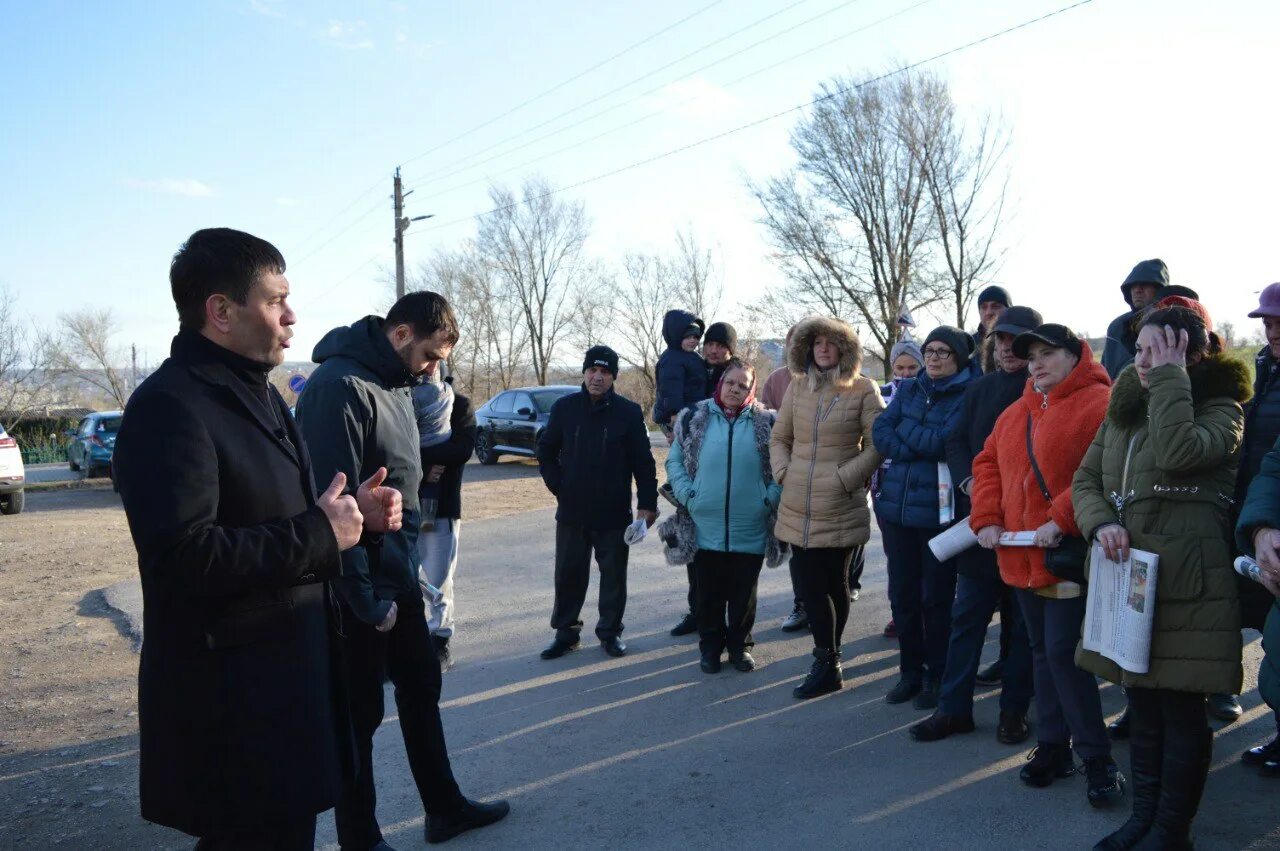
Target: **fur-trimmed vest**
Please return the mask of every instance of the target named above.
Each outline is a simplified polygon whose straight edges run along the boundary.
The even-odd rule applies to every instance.
[[[1186,369],[1170,365],[1155,367],[1148,374],[1149,388],[1143,388],[1133,365],[1125,368],[1114,384],[1107,415],[1074,478],[1072,488],[1076,524],[1087,539],[1107,524],[1121,523],[1129,534],[1131,547],[1160,555],[1149,673],[1142,675],[1126,672],[1096,653],[1077,649],[1078,666],[1122,685],[1205,693],[1238,693],[1241,685],[1241,624],[1236,582],[1232,569],[1231,504],[1245,420],[1241,405],[1252,394],[1246,365],[1221,355],[1207,357]]]
[[[684,411],[677,419],[672,450],[667,461],[668,478],[680,507],[659,525],[659,534],[666,545],[665,555],[670,564],[689,564],[699,548],[734,552],[762,552],[769,567],[776,567],[786,558],[786,548],[773,534],[780,487],[774,482],[769,463],[769,442],[775,415],[756,402],[730,422],[713,400],[705,400]],[[744,457],[741,445],[735,448],[731,441],[751,438],[750,455]],[[753,476],[740,474],[745,459],[759,472]],[[715,434],[715,446],[708,446],[708,434]],[[715,458],[703,456],[706,451],[716,451]]]

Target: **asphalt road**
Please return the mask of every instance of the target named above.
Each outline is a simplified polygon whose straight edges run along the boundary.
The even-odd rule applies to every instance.
[[[444,679],[444,717],[456,775],[469,797],[510,799],[514,812],[503,824],[457,839],[458,847],[587,848],[710,847],[1088,848],[1127,817],[1127,810],[1095,811],[1086,804],[1083,777],[1072,777],[1044,790],[1027,789],[1016,777],[1028,750],[995,742],[996,692],[979,692],[977,732],[928,745],[911,742],[905,729],[924,714],[882,701],[896,677],[896,646],[879,635],[888,617],[883,559],[873,543],[862,599],[855,606],[845,638],[847,688],[809,703],[793,700],[789,691],[808,668],[810,640],[781,633],[777,626],[792,602],[786,568],[762,574],[755,673],[701,674],[694,638],[672,639],[666,632],[684,609],[684,569],[666,566],[652,537],[632,551],[626,634],[629,656],[613,661],[594,642],[556,662],[541,661],[537,653],[550,639],[552,511],[540,510],[464,526],[458,587],[459,629],[454,644],[457,666]],[[1244,719],[1218,733],[1212,777],[1196,830],[1201,849],[1280,848],[1280,781],[1264,781],[1238,763],[1238,752],[1273,735],[1269,713],[1249,682]],[[387,841],[396,848],[421,847],[422,809],[408,771],[389,687],[387,720],[376,737],[379,813]],[[321,818],[319,842],[335,848],[331,816]],[[1103,691],[1108,714],[1119,712],[1121,695],[1111,686]],[[1247,650],[1246,671],[1257,672],[1257,640]],[[585,621],[593,627],[594,580]],[[1117,757],[1127,767],[1127,752],[1118,746]],[[987,656],[996,652],[993,629]]]
[[[76,480],[82,478],[83,474],[79,472],[72,472],[65,461],[56,463],[25,465],[26,482],[31,484],[40,483],[46,483]]]

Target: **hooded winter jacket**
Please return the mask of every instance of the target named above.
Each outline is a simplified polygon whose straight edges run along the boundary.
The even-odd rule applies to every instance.
[[[1152,305],[1164,294],[1163,290],[1169,286],[1169,272],[1166,264],[1158,258],[1139,262],[1121,284],[1123,298],[1130,307],[1129,311],[1115,318],[1109,325],[1101,362],[1113,382],[1122,370],[1134,361],[1138,330],[1132,326],[1137,314],[1133,309],[1132,288],[1137,283],[1152,283],[1158,286],[1157,296]]]
[[[665,465],[676,499],[686,508],[695,526],[698,549],[725,552],[764,554],[771,532],[771,517],[779,502],[781,488],[773,479],[768,460],[769,437],[774,415],[758,404],[746,408],[731,423],[715,400],[704,400],[677,420],[677,435]],[[698,454],[691,464],[684,451],[686,443]]]
[[[1256,556],[1253,538],[1258,529],[1280,527],[1280,449],[1273,448],[1263,459],[1259,472],[1252,480],[1236,531],[1236,543],[1241,552]],[[1259,690],[1267,704],[1280,713],[1280,598],[1273,598],[1263,628],[1263,644],[1265,655],[1259,674]],[[1265,587],[1253,582],[1265,592]]]
[[[1000,415],[993,431],[973,463],[970,526],[975,532],[995,524],[1009,531],[1033,531],[1052,519],[1066,535],[1079,535],[1072,500],[1072,480],[1106,414],[1111,379],[1095,360],[1087,342],[1082,341],[1081,359],[1064,380],[1045,395],[1028,380],[1021,396]],[[1001,579],[1009,586],[1025,589],[1047,587],[1061,581],[1044,566],[1044,549],[1032,547],[1003,547],[996,550]],[[1034,473],[1027,450],[1027,418],[1032,424],[1032,447],[1053,501],[1046,502]]]
[[[668,346],[659,358],[655,372],[657,389],[653,413],[653,422],[663,425],[669,424],[671,418],[687,407],[706,398],[706,365],[702,357],[695,352],[686,352],[681,347],[685,331],[692,325],[703,326],[702,320],[687,311],[671,310],[664,315],[662,334]]]
[[[410,390],[421,380],[409,372],[382,330],[382,317],[368,316],[348,327],[339,327],[326,334],[313,351],[313,360],[320,364],[309,379],[296,408],[299,427],[310,449],[317,482],[329,483],[338,471],[345,473],[350,494],[382,466],[389,470],[385,484],[402,494],[404,521],[400,531],[383,535],[366,534],[358,545],[342,553],[343,570],[337,586],[344,600],[360,620],[375,625],[384,621],[394,599],[401,594],[421,594],[416,576],[417,498],[421,477],[418,428]]]
[[[883,415],[876,421],[873,434],[875,449],[892,462],[880,477],[875,506],[879,520],[915,528],[935,528],[940,526],[939,519],[938,464],[946,461],[946,442],[960,421],[964,391],[970,383],[981,376],[977,361],[971,358],[967,366],[955,374],[935,381],[922,369],[915,378],[903,381]]]
[[[794,377],[783,398],[769,445],[773,477],[783,488],[775,529],[779,541],[807,548],[844,548],[866,543],[870,537],[870,514],[865,487],[882,459],[871,443],[872,426],[884,408],[878,385],[859,373],[862,356],[862,346],[851,326],[833,318],[811,317],[796,325],[787,352],[787,364]],[[821,334],[836,342],[841,360],[829,370],[821,371],[811,362],[814,339]]]
[[[1076,523],[1087,539],[1093,539],[1098,528],[1119,522],[1126,528],[1132,547],[1159,555],[1149,673],[1142,675],[1122,671],[1115,663],[1080,647],[1076,656],[1079,667],[1126,686],[1210,693],[1238,694],[1242,681],[1240,611],[1232,565],[1230,505],[1243,433],[1243,404],[1251,395],[1246,365],[1219,354],[1207,357],[1186,369],[1168,364],[1149,371],[1149,389],[1144,389],[1134,368],[1126,369],[1114,385],[1106,417],[1071,485]]]

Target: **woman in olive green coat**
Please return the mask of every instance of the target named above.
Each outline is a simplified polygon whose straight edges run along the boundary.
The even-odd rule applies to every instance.
[[[1230,506],[1244,421],[1242,406],[1252,392],[1245,365],[1225,357],[1202,304],[1178,298],[1179,305],[1156,310],[1143,322],[1134,365],[1123,371],[1114,385],[1107,416],[1072,483],[1077,525],[1087,539],[1097,539],[1110,559],[1125,560],[1130,547],[1159,554],[1149,672],[1141,675],[1121,670],[1115,663],[1081,647],[1076,654],[1080,667],[1126,687],[1130,699],[1133,813],[1128,823],[1096,846],[1103,849],[1190,848],[1190,829],[1209,770],[1212,736],[1205,713],[1205,693],[1238,693],[1242,680],[1240,618],[1230,545]]]

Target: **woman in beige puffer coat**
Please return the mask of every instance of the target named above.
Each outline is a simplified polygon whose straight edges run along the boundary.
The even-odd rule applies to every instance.
[[[775,529],[776,537],[792,546],[791,568],[793,583],[805,605],[815,645],[813,666],[806,680],[792,692],[798,699],[813,697],[841,689],[840,640],[849,612],[848,566],[855,548],[870,540],[870,515],[866,485],[882,459],[872,444],[872,425],[884,407],[878,385],[859,373],[863,349],[852,327],[834,318],[813,317],[796,324],[785,357],[793,378],[781,402],[770,442],[771,465],[775,479],[783,488]]]

